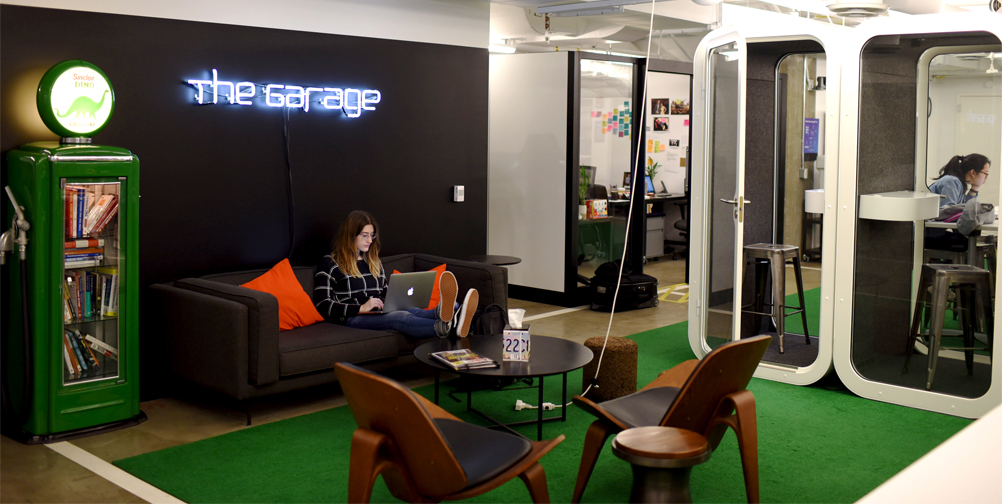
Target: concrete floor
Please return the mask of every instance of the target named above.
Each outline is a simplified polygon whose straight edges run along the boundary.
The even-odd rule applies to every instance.
[[[0,437],[0,503],[34,502],[63,503],[133,503],[146,502],[138,493],[153,501],[159,500],[139,491],[135,493],[125,490],[89,469],[103,473],[100,462],[82,466],[54,450],[61,446],[24,445],[5,437]],[[223,404],[213,397],[180,399],[168,397],[142,403],[141,408],[150,419],[135,427],[75,440],[68,443],[108,462],[216,436],[246,428],[244,414]],[[254,424],[259,425],[343,405],[345,401],[338,387],[334,385],[302,391],[260,401],[254,404]],[[559,337],[581,342],[592,336],[605,336],[609,313],[593,312],[581,306],[581,309],[529,321],[533,333]],[[662,301],[658,307],[616,314],[610,335],[624,336],[686,320],[688,303]],[[684,261],[663,260],[649,262],[644,272],[659,278],[661,289],[684,282]],[[416,365],[393,371],[392,377],[413,387],[433,382],[431,375]],[[567,309],[566,308],[512,299],[509,303],[510,308],[525,308],[527,318]],[[687,291],[684,286],[668,297],[668,301],[679,301]]]

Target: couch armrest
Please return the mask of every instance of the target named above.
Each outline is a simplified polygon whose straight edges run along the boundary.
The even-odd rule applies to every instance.
[[[247,398],[245,390],[248,386],[247,371],[247,307],[234,301],[175,287],[170,284],[155,284],[150,287],[151,297],[161,311],[163,335],[168,341],[166,345],[169,367],[172,373],[184,379],[241,400]]]
[[[174,288],[191,291],[241,304],[247,308],[246,327],[243,337],[246,350],[247,379],[251,385],[260,386],[276,382],[279,378],[279,320],[277,299],[273,295],[247,288],[199,278],[189,278],[175,281]],[[203,314],[204,308],[195,312],[206,320],[211,320],[211,312]],[[186,317],[192,315],[179,313],[174,316]],[[210,333],[205,337],[214,337]]]
[[[446,269],[455,275],[460,289],[460,301],[468,288],[477,288],[480,298],[479,307],[482,308],[494,302],[507,311],[507,273],[505,269],[498,266],[484,263],[460,260],[424,254],[414,254],[414,269],[418,271],[430,269],[443,263],[447,264]]]

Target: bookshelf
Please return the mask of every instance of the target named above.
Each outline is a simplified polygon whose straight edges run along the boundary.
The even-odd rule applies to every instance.
[[[60,181],[63,209],[63,247],[62,295],[63,329],[62,333],[63,385],[70,385],[91,381],[119,378],[119,312],[120,289],[119,266],[121,255],[120,224],[119,211],[123,184],[119,181],[84,182],[65,178]]]

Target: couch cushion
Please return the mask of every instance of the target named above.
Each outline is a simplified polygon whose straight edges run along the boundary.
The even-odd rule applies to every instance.
[[[235,272],[211,274],[200,277],[201,278],[236,286],[244,284],[266,273],[269,269],[258,269]],[[314,266],[296,266],[292,268],[295,275],[303,287],[304,291],[308,293],[313,293],[315,268]]]
[[[323,322],[279,333],[280,375],[285,376],[332,368],[336,362],[343,361],[353,363],[360,363],[398,356],[398,338],[402,336],[397,333],[353,328],[327,322]]]
[[[279,329],[284,331],[306,326],[325,321],[317,311],[310,297],[304,290],[294,274],[288,259],[283,259],[268,272],[240,286],[271,294],[277,298],[279,309]]]

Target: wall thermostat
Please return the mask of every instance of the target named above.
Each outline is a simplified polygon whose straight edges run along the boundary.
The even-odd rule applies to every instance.
[[[454,186],[454,191],[453,198],[454,202],[463,202],[465,198],[465,187],[462,185]]]

